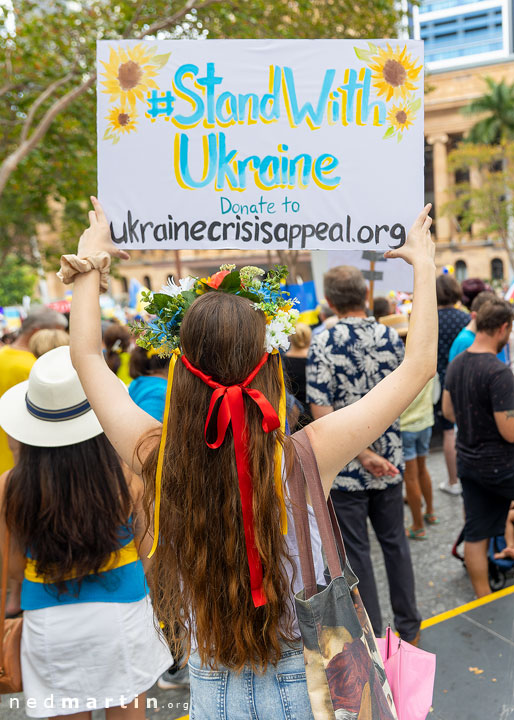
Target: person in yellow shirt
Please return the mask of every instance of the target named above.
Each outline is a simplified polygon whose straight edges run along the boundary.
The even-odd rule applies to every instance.
[[[406,531],[408,538],[416,540],[422,540],[426,538],[424,523],[431,526],[440,522],[434,512],[431,479],[426,464],[434,422],[433,393],[434,379],[431,379],[407,409],[400,415],[400,425],[404,455],[405,467],[404,479],[407,501],[411,512],[413,523]],[[425,513],[422,512],[422,497],[425,502]]]
[[[36,359],[29,349],[29,342],[34,333],[43,328],[62,329],[67,327],[67,320],[62,314],[45,307],[34,309],[23,322],[17,338],[12,344],[0,347],[0,397],[10,388],[17,384],[26,380]],[[12,468],[16,463],[8,441],[6,433],[0,428],[0,474]]]

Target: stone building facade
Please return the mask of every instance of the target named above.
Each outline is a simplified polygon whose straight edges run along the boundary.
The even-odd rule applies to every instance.
[[[475,66],[428,75],[426,82],[428,92],[425,97],[425,185],[426,201],[434,203],[435,231],[437,242],[436,262],[439,268],[449,265],[454,267],[459,280],[469,277],[477,276],[482,278],[508,281],[511,274],[507,254],[498,240],[492,237],[487,237],[477,228],[468,234],[460,233],[456,220],[442,214],[441,209],[450,197],[455,179],[448,170],[448,154],[478,119],[462,114],[461,109],[487,90],[483,79],[490,76],[497,82],[504,80],[509,84],[514,84],[514,60],[487,65]],[[469,182],[479,182],[479,178],[472,175]]]

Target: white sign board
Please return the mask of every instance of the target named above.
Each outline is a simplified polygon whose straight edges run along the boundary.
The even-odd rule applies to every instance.
[[[282,41],[261,40],[165,41],[150,42],[115,40],[98,42],[98,167],[99,197],[111,222],[113,240],[132,249],[227,248],[253,249],[322,249],[332,251],[361,248],[386,251],[404,243],[406,231],[423,206],[423,42],[403,40],[304,40]]]
[[[364,273],[368,282],[373,272],[374,290],[374,297],[383,296],[388,296],[391,291],[412,292],[413,288],[413,267],[401,259],[382,259],[383,255],[375,261],[373,269],[366,250],[351,250],[344,252],[328,252],[320,251],[312,254],[312,270],[318,299],[324,297],[323,276],[330,269],[339,265],[347,265],[359,268]]]

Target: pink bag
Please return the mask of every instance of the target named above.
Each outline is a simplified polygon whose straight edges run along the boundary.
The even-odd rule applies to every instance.
[[[385,672],[392,691],[394,703],[398,714],[398,720],[425,720],[432,704],[436,664],[436,655],[415,647],[397,637],[388,626],[385,638],[377,638],[376,642],[384,663]]]

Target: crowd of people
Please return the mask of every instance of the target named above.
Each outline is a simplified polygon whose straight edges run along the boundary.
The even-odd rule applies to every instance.
[[[125,256],[111,241],[108,225],[97,200],[76,256],[69,256],[61,272],[75,283],[69,331],[67,317],[45,308],[29,313],[15,339],[0,347],[0,543],[10,534],[8,615],[23,613],[21,663],[25,695],[35,699],[26,714],[35,717],[58,716],[105,708],[109,720],[144,718],[144,695],[157,680],[162,688],[191,686],[191,718],[218,718],[220,701],[229,720],[258,716],[307,720],[312,716],[305,678],[303,650],[292,597],[303,588],[297,541],[287,490],[292,434],[303,433],[316,458],[325,495],[331,497],[360,593],[376,636],[384,630],[370,552],[368,518],[383,551],[396,630],[408,643],[419,643],[421,618],[417,605],[409,542],[425,540],[428,527],[439,525],[427,463],[434,422],[442,433],[448,479],[440,488],[456,497],[463,493],[466,566],[478,597],[490,592],[487,576],[487,543],[490,536],[506,535],[505,557],[514,556],[512,460],[514,452],[514,382],[507,350],[512,325],[513,307],[478,280],[461,287],[451,275],[436,276],[427,205],[410,231],[405,246],[388,254],[414,265],[414,291],[411,315],[401,314],[389,298],[370,298],[361,271],[345,265],[327,271],[318,327],[298,323],[289,350],[263,355],[269,318],[246,297],[219,291],[201,293],[181,317],[176,351],[164,353],[165,337],[153,347],[138,346],[126,326],[102,321],[97,297],[112,255]],[[320,536],[311,516],[312,549],[318,584],[326,584]],[[239,437],[223,403],[240,392],[245,428]],[[280,413],[281,363],[286,375],[288,418],[285,434],[269,420]],[[241,441],[253,496],[253,514],[248,522],[241,486]],[[277,441],[285,456],[276,488]],[[404,523],[405,502],[412,522]],[[77,701],[64,710],[63,698]],[[258,558],[247,545],[249,533]],[[44,702],[52,694],[54,711]]]

